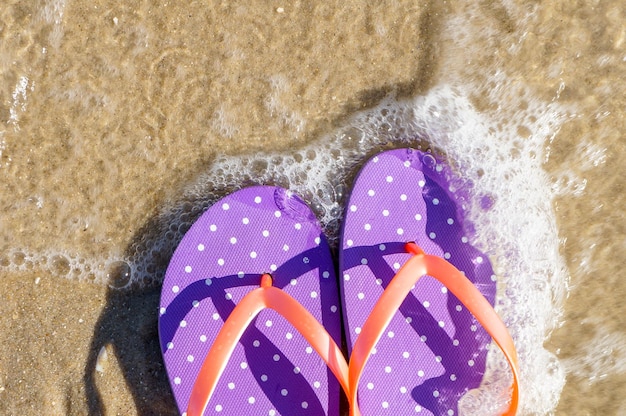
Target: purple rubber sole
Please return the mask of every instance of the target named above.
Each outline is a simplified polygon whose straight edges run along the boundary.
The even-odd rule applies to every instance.
[[[258,287],[263,273],[271,273],[273,285],[284,290],[302,304],[326,329],[341,346],[341,318],[338,287],[328,243],[314,215],[302,200],[281,188],[271,187],[252,187],[235,192],[216,203],[196,221],[178,246],[169,265],[162,288],[159,327],[160,342],[169,379],[179,410],[184,413],[197,375],[214,338],[233,309],[246,293]],[[235,415],[339,415],[339,384],[321,359],[297,331],[283,318],[272,310],[263,310],[243,335],[228,363],[204,414]]]
[[[410,256],[404,250],[404,243],[414,241],[427,253],[445,258],[469,278],[493,305],[497,285],[488,258],[470,245],[448,181],[449,169],[431,155],[409,149],[399,149],[382,153],[370,160],[362,169],[356,180],[347,205],[342,237],[340,257],[341,285],[345,328],[349,349],[353,346],[361,327],[383,291],[398,270]],[[401,306],[380,340],[364,371],[358,393],[360,408],[363,415],[458,415],[458,400],[469,390],[479,386],[483,376],[487,351],[491,338],[454,296],[435,279],[427,276],[420,280]]]

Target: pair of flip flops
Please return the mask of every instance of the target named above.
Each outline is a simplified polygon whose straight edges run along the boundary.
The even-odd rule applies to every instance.
[[[314,214],[300,197],[279,187],[259,186],[239,190],[217,202],[200,217],[181,241],[168,267],[162,290],[159,329],[163,357],[177,405],[183,415],[340,415],[342,389],[346,393],[350,415],[458,415],[458,402],[468,390],[479,387],[485,372],[487,352],[493,338],[509,362],[513,377],[510,400],[503,414],[514,414],[517,406],[517,361],[511,337],[493,309],[496,282],[488,257],[470,245],[463,229],[463,219],[450,189],[448,169],[428,153],[410,149],[398,149],[379,154],[369,161],[358,176],[346,207],[340,250],[338,279],[327,240]],[[347,342],[348,362],[341,351],[342,334]]]

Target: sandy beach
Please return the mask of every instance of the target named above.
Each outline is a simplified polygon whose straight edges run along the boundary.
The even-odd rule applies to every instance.
[[[539,3],[523,0],[462,5],[455,2],[299,2],[188,2],[49,0],[43,2],[10,0],[0,7],[0,415],[178,415],[160,352],[157,325],[160,284],[174,248],[194,220],[216,199],[248,184],[278,184],[298,191],[312,207],[335,242],[344,202],[354,175],[369,156],[385,148],[410,146],[428,148],[444,156],[472,187],[491,198],[494,208],[484,213],[469,201],[466,214],[476,224],[477,245],[490,255],[502,286],[497,306],[516,339],[522,367],[520,415],[617,415],[626,413],[626,336],[624,315],[626,239],[625,139],[626,123],[626,10],[619,0],[575,4],[567,0]]]

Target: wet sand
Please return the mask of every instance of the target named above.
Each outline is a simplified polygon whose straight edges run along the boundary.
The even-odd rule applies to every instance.
[[[566,373],[566,384],[555,408],[526,409],[524,413],[569,415],[618,414],[626,413],[626,334],[622,310],[626,286],[621,269],[626,255],[625,144],[626,35],[624,6],[618,1],[576,5],[564,0],[543,5],[520,1],[505,5],[487,1],[473,8],[429,2],[403,6],[390,1],[368,6],[355,2],[327,2],[317,5],[252,2],[244,7],[220,2],[178,4],[132,1],[120,3],[68,1],[10,1],[0,7],[0,291],[0,413],[10,415],[177,414],[158,347],[157,315],[160,280],[175,241],[164,238],[173,215],[186,215],[187,223],[197,216],[210,200],[187,195],[191,186],[220,156],[293,151],[318,142],[356,112],[376,105],[390,92],[400,99],[420,96],[441,83],[475,85],[472,103],[481,112],[512,117],[527,104],[521,100],[499,108],[486,95],[500,92],[498,73],[530,90],[537,99],[569,108],[568,120],[546,140],[544,168],[551,179],[561,253],[571,277],[562,314],[555,299],[555,331],[545,334],[546,345],[559,359]],[[128,289],[110,288],[125,282],[115,265],[142,258],[140,276]],[[94,367],[103,346],[107,353],[100,372]],[[520,119],[519,138],[532,133]],[[229,190],[216,184],[216,196]]]

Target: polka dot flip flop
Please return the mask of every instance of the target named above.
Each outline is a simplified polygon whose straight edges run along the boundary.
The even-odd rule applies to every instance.
[[[336,343],[341,344],[341,319],[338,288],[329,247],[315,216],[300,198],[281,188],[264,186],[244,189],[225,197],[210,208],[194,223],[177,248],[169,265],[162,289],[159,330],[162,351],[170,382],[178,407],[183,414],[256,415],[339,415],[340,382],[346,388],[347,364]]]
[[[352,415],[458,415],[458,400],[469,390],[479,386],[484,375],[487,351],[492,337],[504,352],[513,373],[512,399],[506,414],[514,414],[517,406],[517,359],[511,338],[492,307],[496,290],[496,280],[487,257],[468,243],[461,214],[449,189],[449,169],[431,155],[411,149],[398,149],[379,154],[365,165],[356,180],[346,208],[340,256],[341,284],[345,330],[350,351],[349,376],[349,398]]]

